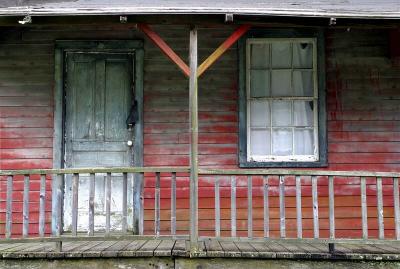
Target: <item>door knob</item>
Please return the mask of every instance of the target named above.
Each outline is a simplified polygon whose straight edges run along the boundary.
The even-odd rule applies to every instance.
[[[133,146],[133,141],[132,140],[129,140],[128,139],[127,144],[129,147]]]

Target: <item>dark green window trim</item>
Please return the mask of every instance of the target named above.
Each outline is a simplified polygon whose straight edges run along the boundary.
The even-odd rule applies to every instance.
[[[280,167],[284,168],[289,167],[327,167],[327,140],[326,107],[325,63],[325,54],[324,35],[322,29],[254,29],[241,38],[238,45],[239,58],[239,96],[238,100],[239,112],[239,166],[244,168],[255,167]],[[319,160],[315,162],[251,162],[247,160],[247,118],[246,114],[247,109],[246,88],[246,40],[249,38],[297,38],[317,38],[318,92],[318,126]]]

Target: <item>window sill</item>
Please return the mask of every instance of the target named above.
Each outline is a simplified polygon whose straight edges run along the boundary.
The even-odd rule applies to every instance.
[[[242,168],[311,168],[326,167],[328,166],[327,162],[320,161],[316,162],[251,162],[247,161],[245,162],[240,162],[239,167]]]

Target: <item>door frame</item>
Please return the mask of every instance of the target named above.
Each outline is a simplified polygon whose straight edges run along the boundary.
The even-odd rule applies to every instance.
[[[138,106],[138,121],[135,125],[134,130],[134,136],[133,165],[137,167],[143,166],[143,86],[144,72],[143,68],[144,60],[143,40],[92,40],[88,41],[70,40],[57,40],[55,43],[55,55],[54,64],[55,68],[54,75],[54,114],[53,147],[53,169],[64,168],[64,149],[65,117],[65,88],[64,84],[65,72],[65,57],[67,52],[103,52],[134,53],[134,96]],[[133,207],[134,205],[134,232],[141,234],[143,230],[143,224],[141,223],[143,219],[143,201],[140,196],[143,188],[143,179],[135,175],[134,186],[135,190]],[[58,201],[57,194],[54,190],[52,193],[52,233],[56,236],[58,214],[62,214],[63,201]],[[54,177],[52,181],[52,189],[55,190],[60,187],[64,190],[63,181],[58,177]]]

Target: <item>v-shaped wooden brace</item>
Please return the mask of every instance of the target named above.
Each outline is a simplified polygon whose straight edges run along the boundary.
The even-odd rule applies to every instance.
[[[190,68],[173,50],[156,32],[152,30],[150,26],[142,23],[143,24],[138,24],[138,28],[147,35],[148,38],[152,40],[154,44],[158,46],[165,55],[180,68],[184,75],[188,77],[190,76]],[[198,68],[197,73],[198,78],[216,61],[244,34],[250,29],[251,25],[242,25],[237,29],[201,64]]]

